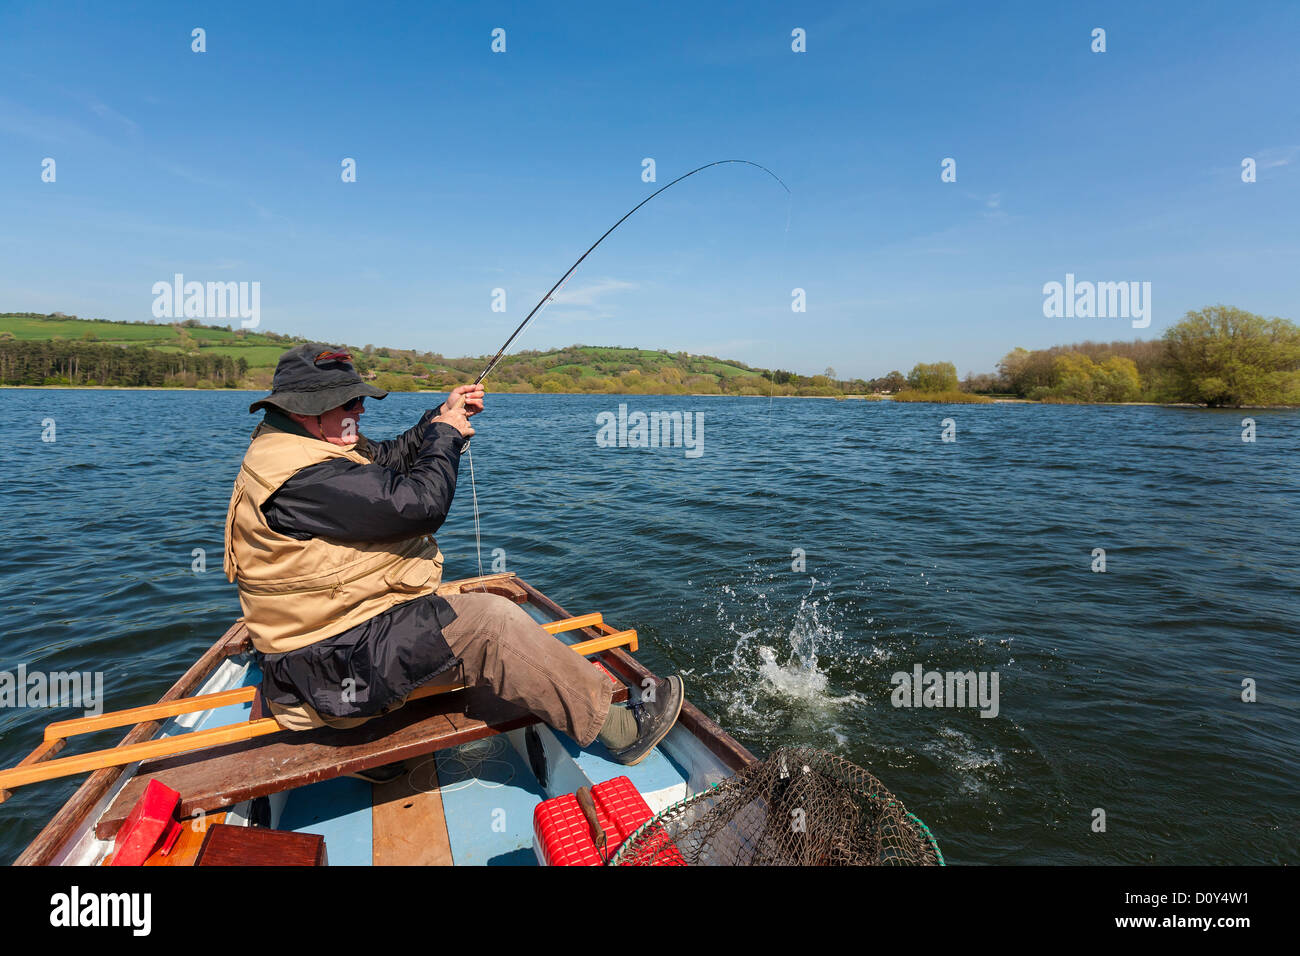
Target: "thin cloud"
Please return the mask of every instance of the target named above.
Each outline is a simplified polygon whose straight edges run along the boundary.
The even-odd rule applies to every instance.
[[[596,307],[599,299],[609,294],[639,288],[638,284],[610,278],[605,278],[571,289],[567,285],[557,292],[551,299],[552,304],[573,306]]]
[[[983,206],[980,215],[986,219],[1002,219],[1007,217],[1007,213],[1001,208],[1003,193],[980,194],[965,192],[966,198]]]
[[[101,118],[118,124],[133,132],[139,131],[139,124],[96,98],[92,97],[86,100],[86,106],[94,113]]]
[[[563,286],[550,300],[545,314],[548,319],[562,321],[589,321],[614,318],[616,313],[604,299],[615,294],[640,288],[639,284],[611,278],[601,278],[577,287]]]
[[[1256,170],[1265,170],[1293,165],[1300,161],[1300,145],[1269,147],[1242,154],[1242,159],[1251,158],[1255,160]],[[1239,161],[1236,165],[1213,167],[1210,171],[1210,175],[1217,179],[1226,176],[1230,179],[1235,179],[1240,176],[1242,168]]]
[[[1300,146],[1290,146],[1261,150],[1256,158],[1258,168],[1265,169],[1280,167],[1294,164],[1300,157]]]

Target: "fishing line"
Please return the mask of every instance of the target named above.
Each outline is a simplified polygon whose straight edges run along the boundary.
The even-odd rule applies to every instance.
[[[502,360],[508,348],[535,316],[543,308],[589,255],[614,231],[644,205],[668,189],[685,179],[711,167],[727,164],[742,164],[752,166],[765,172],[779,183],[788,194],[786,233],[788,237],[792,194],[789,188],[779,176],[760,164],[745,160],[730,159],[708,163],[678,177],[652,193],[627,212],[597,239],[570,267],[536,304],[497,352],[473,384],[480,385]],[[486,590],[482,583],[481,544],[479,540],[479,515],[470,442],[466,442],[462,449],[470,463],[471,480],[478,555],[479,581],[480,590]]]
[[[473,462],[472,453],[467,455],[470,467],[473,508],[476,543],[476,549],[478,561],[478,572],[480,580],[480,589],[484,590],[481,579],[483,575],[481,552],[480,525]],[[465,449],[468,451],[468,442]]]
[[[514,780],[515,770],[509,760],[501,757],[505,750],[505,740],[503,735],[465,744],[420,763],[409,772],[407,778],[408,785],[414,792],[437,793],[449,793],[477,786],[487,789],[499,789]],[[494,775],[501,779],[490,779]]]
[[[751,165],[765,172],[773,178],[790,194],[789,188],[774,172],[759,164],[744,160],[732,159],[709,163],[692,170],[665,185],[641,201],[615,223],[583,253],[532,309],[473,383],[481,384],[500,362],[509,346],[550,299],[559,287],[572,275],[591,252],[595,250],[607,237],[640,208],[660,194],[683,180],[713,166],[733,163]],[[789,223],[787,218],[787,233]]]
[[[792,194],[787,195],[787,219],[783,235],[781,259],[783,274],[787,275],[788,259],[787,255],[788,235],[790,226],[792,209]],[[767,419],[767,425],[770,427],[775,384],[775,369],[772,369],[772,377],[769,381],[769,407]]]

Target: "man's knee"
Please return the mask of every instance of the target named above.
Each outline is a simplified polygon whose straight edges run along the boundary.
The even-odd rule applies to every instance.
[[[506,597],[498,595],[486,595],[483,621],[485,634],[493,639],[500,640],[507,638],[523,624],[531,620],[527,613]]]

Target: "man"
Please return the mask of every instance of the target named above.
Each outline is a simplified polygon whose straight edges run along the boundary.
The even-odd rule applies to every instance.
[[[290,348],[278,361],[270,395],[250,405],[250,413],[265,409],[265,418],[255,430],[234,485],[226,522],[225,573],[238,587],[245,620],[261,662],[263,698],[281,726],[297,730],[325,725],[346,729],[400,706],[413,689],[457,666],[467,685],[485,685],[501,698],[527,708],[586,748],[598,737],[619,763],[638,764],[671,729],[683,704],[681,678],[666,677],[631,708],[611,706],[612,683],[599,669],[554,638],[507,598],[483,593],[437,596],[444,561],[433,535],[445,520],[453,499],[461,450],[475,432],[468,419],[484,410],[484,390],[476,385],[457,386],[439,408],[425,413],[416,425],[392,441],[370,442],[357,429],[366,398],[383,399],[387,393],[361,380],[348,353],[316,342]]]

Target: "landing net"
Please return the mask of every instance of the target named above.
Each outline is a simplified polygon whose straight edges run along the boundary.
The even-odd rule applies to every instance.
[[[850,865],[943,865],[942,853],[927,826],[913,814],[869,772],[836,755],[809,747],[780,748],[765,760],[752,765],[707,790],[668,807],[632,834],[609,862],[613,865],[833,866]]]

